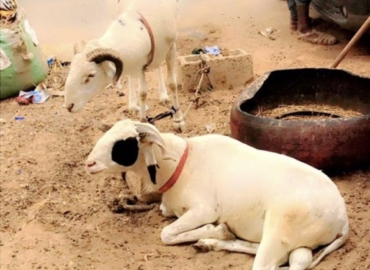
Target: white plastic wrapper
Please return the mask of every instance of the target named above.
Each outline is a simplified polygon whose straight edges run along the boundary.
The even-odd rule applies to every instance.
[[[43,103],[51,96],[43,90],[36,90],[38,89],[31,91],[24,92],[26,91],[20,91],[19,96],[19,97],[23,96],[22,97],[29,99],[33,96],[32,103]]]

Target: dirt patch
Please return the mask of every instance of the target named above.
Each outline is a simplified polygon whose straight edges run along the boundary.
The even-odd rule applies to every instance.
[[[113,214],[108,207],[120,192],[126,192],[127,188],[120,175],[104,173],[94,176],[87,175],[84,170],[84,161],[101,133],[94,125],[93,120],[101,120],[112,123],[124,117],[129,117],[127,110],[127,85],[122,89],[107,90],[89,102],[81,113],[69,114],[62,106],[64,97],[52,97],[44,104],[20,106],[11,98],[0,103],[1,114],[0,129],[0,195],[0,269],[7,269],[172,269],[251,269],[254,257],[249,255],[224,252],[197,253],[190,245],[166,246],[160,242],[161,229],[174,220],[161,216],[158,205],[148,212]],[[255,77],[272,69],[302,67],[328,67],[348,41],[352,34],[325,23],[320,23],[337,36],[341,43],[332,47],[315,46],[298,41],[296,36],[289,33],[289,20],[285,2],[280,1],[256,17],[249,16],[246,1],[240,1],[239,9],[225,1],[214,6],[211,14],[208,5],[203,8],[199,6],[197,10],[208,23],[199,22],[195,28],[181,32],[179,37],[178,52],[183,55],[191,52],[193,48],[214,45],[231,49],[242,48],[253,54]],[[370,206],[370,169],[333,177],[345,199],[350,220],[351,231],[350,238],[342,248],[329,255],[314,269],[370,270],[370,228],[369,224]],[[201,92],[202,106],[192,108],[187,117],[187,131],[180,136],[194,136],[210,132],[229,135],[229,120],[231,106],[243,88]],[[368,39],[364,39],[348,55],[340,67],[361,75],[370,76]],[[149,115],[153,116],[168,109],[158,104],[155,75],[149,72]],[[258,31],[270,26],[278,29],[276,39],[272,40],[259,35]],[[185,109],[194,97],[193,93],[180,91],[181,108]],[[162,132],[173,132],[171,120],[158,121],[157,126]],[[25,120],[15,120],[15,116],[23,116]]]

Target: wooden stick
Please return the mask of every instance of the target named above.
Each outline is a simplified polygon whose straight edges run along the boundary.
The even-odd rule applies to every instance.
[[[352,38],[350,41],[342,51],[337,57],[333,63],[331,64],[330,68],[336,68],[340,62],[344,59],[347,54],[354,45],[360,38],[370,26],[370,15],[366,21],[365,21],[361,27]]]

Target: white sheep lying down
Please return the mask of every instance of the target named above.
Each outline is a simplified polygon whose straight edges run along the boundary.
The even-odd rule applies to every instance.
[[[176,221],[162,229],[161,236],[162,243],[169,245],[197,241],[195,247],[202,250],[225,250],[256,254],[252,270],[270,270],[281,269],[300,270],[313,268],[327,255],[344,244],[349,234],[349,226],[345,203],[335,184],[322,172],[306,164],[284,155],[256,149],[226,136],[213,134],[187,138],[183,138],[170,133],[161,133],[152,125],[126,119],[116,123],[99,139],[86,161],[86,169],[89,174],[95,174],[106,170],[117,172],[133,171],[142,177],[149,190],[163,192],[161,207],[162,215],[179,217]],[[314,257],[312,251],[319,247],[320,251]],[[289,267],[280,267],[289,261]]]
[[[71,62],[70,70],[66,80],[65,89],[65,107],[71,112],[76,112],[82,109],[85,104],[97,94],[111,84],[118,84],[121,77],[129,76],[129,112],[137,111],[138,107],[132,78],[139,78],[140,120],[144,122],[147,121],[146,115],[147,83],[145,77],[146,71],[155,69],[161,85],[161,77],[160,66],[165,59],[167,66],[167,85],[171,91],[172,107],[175,112],[173,119],[175,127],[180,129],[185,125],[179,106],[177,88],[177,82],[175,74],[176,52],[176,47],[175,43],[177,35],[176,19],[177,15],[177,0],[136,0],[125,6],[123,11],[109,26],[103,35],[99,38],[88,41],[82,50],[75,54]],[[168,100],[167,91],[161,90],[160,99],[163,104]]]

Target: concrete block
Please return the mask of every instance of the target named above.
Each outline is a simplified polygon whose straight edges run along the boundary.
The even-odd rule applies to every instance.
[[[253,78],[253,65],[252,58],[250,54],[241,49],[235,49],[237,50],[232,50],[226,55],[214,55],[210,54],[194,55],[194,54],[178,57],[178,80],[181,85],[183,90],[188,91],[195,90],[199,82],[200,76],[199,71],[202,66],[202,58],[210,69],[208,76],[214,90],[221,89],[232,89],[239,86],[243,86]],[[205,76],[201,85],[201,90],[205,90],[210,86],[208,81]]]

